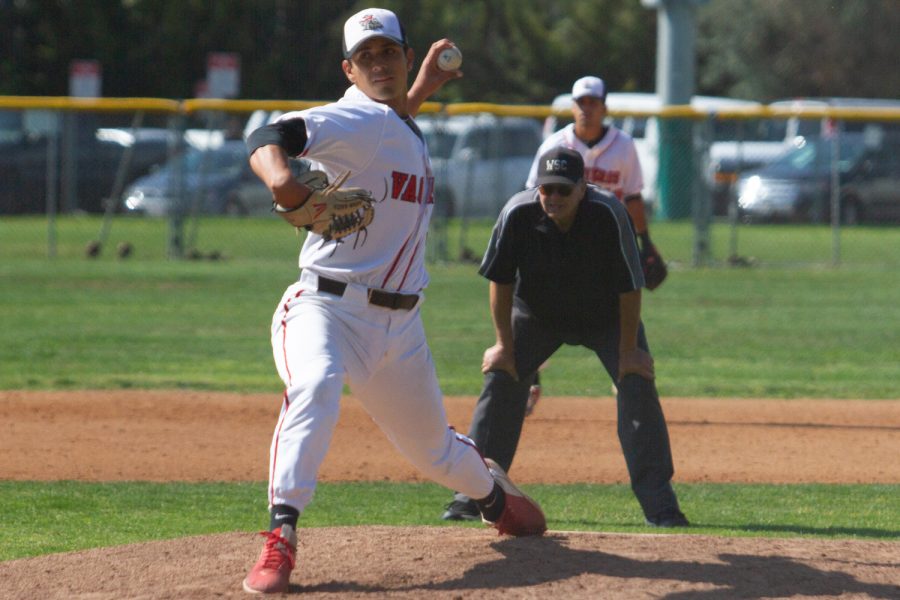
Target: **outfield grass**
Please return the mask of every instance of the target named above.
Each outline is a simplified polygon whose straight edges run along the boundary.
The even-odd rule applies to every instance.
[[[241,391],[276,391],[281,388],[272,365],[268,335],[271,314],[285,287],[296,278],[297,236],[279,222],[266,219],[218,220],[203,223],[197,234],[198,247],[221,249],[226,260],[174,261],[165,259],[166,222],[124,218],[113,225],[109,246],[126,237],[135,245],[134,257],[119,261],[110,249],[96,261],[83,258],[84,241],[96,237],[100,221],[95,218],[71,218],[59,223],[57,259],[45,259],[47,223],[39,219],[4,220],[0,256],[0,389],[179,388]],[[866,242],[851,245],[882,249],[877,264],[847,264],[840,268],[804,267],[675,269],[664,287],[644,295],[644,318],[657,362],[658,385],[663,396],[814,398],[897,398],[900,363],[900,239],[892,228],[852,229],[852,233]],[[445,394],[475,395],[481,387],[480,356],[494,338],[486,300],[487,285],[474,264],[434,264],[423,315]],[[595,357],[580,347],[560,349],[543,377],[549,393],[561,395],[606,395],[610,386]],[[685,224],[655,224],[655,235],[670,257],[690,256],[690,231]],[[796,228],[767,230],[792,235],[782,239],[804,249],[822,240],[822,229]],[[488,222],[470,225],[465,239],[482,247],[489,234]],[[455,223],[447,237],[460,242],[459,223]]]
[[[0,511],[4,516],[0,532],[0,560],[192,535],[261,530],[267,527],[264,483],[157,484],[138,482],[106,483],[58,482],[54,483],[0,482]],[[752,485],[686,484],[677,486],[681,503],[692,522],[691,533],[731,536],[845,538],[900,540],[900,486],[874,485]],[[482,527],[481,523],[447,523],[438,519],[450,493],[435,484],[370,483],[320,484],[316,498],[302,517],[302,527],[370,525]],[[551,530],[623,532],[660,532],[646,527],[636,501],[626,485],[554,485],[523,486],[544,506]]]

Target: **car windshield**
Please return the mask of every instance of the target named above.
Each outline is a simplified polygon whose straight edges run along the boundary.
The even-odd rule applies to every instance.
[[[648,118],[640,116],[627,116],[616,118],[609,118],[609,121],[617,128],[629,134],[632,138],[639,139],[645,137]],[[567,122],[571,122],[571,118]]]
[[[235,175],[241,171],[247,161],[247,154],[242,144],[234,146],[226,146],[210,150],[191,149],[179,159],[179,167],[184,169],[186,173],[198,173],[202,172],[210,174]]]
[[[430,156],[434,158],[440,158],[445,159],[450,157],[458,135],[441,128],[435,128],[424,133]]]
[[[808,139],[798,147],[791,150],[773,160],[770,166],[774,168],[804,171],[827,171],[830,167],[832,151],[832,138],[821,138]],[[846,173],[865,151],[865,146],[858,137],[843,136],[840,141],[839,151],[839,170]]]
[[[5,142],[12,142],[21,139],[22,121],[21,113],[18,111],[4,110],[0,110],[0,141]]]
[[[721,119],[714,121],[713,134],[715,141],[748,141],[779,142],[784,140],[786,133],[784,121],[764,119]]]

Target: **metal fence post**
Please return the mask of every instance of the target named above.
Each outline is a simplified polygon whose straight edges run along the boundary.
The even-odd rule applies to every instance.
[[[836,119],[833,124],[831,139],[831,161],[830,168],[831,174],[830,197],[832,236],[832,265],[836,267],[840,265],[841,259],[841,217],[840,194],[840,142],[842,127],[842,121]]]
[[[45,202],[48,220],[48,227],[47,238],[48,246],[47,250],[49,258],[56,258],[57,252],[56,219],[57,211],[58,189],[59,138],[58,113],[53,112],[53,117],[58,125],[48,134],[46,179]]]
[[[183,115],[175,114],[170,118],[169,127],[172,132],[170,144],[170,158],[174,159],[175,173],[175,189],[171,191],[173,195],[173,202],[169,216],[167,256],[172,259],[180,259],[184,257],[184,215],[186,202],[185,193],[186,188],[185,181],[186,176],[183,161],[178,159],[183,153],[185,144],[184,135],[184,126],[185,120]]]
[[[691,178],[691,209],[694,226],[694,239],[692,263],[696,267],[705,265],[709,262],[710,254],[710,229],[712,213],[710,188],[703,173],[704,165],[708,164],[709,148],[714,138],[713,134],[712,121],[715,115],[711,115],[708,119],[701,121],[690,121],[691,129],[691,143],[688,147],[691,155],[691,167],[693,171]],[[702,127],[703,134],[697,135],[695,128]],[[707,160],[698,160],[705,155]]]

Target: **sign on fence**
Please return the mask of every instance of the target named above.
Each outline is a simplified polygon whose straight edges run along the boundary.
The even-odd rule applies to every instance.
[[[207,57],[207,67],[206,92],[210,98],[234,98],[238,96],[240,79],[240,59],[238,53],[220,52],[210,52]]]
[[[70,62],[69,73],[69,95],[73,97],[101,97],[102,72],[100,62],[96,60],[74,60]]]

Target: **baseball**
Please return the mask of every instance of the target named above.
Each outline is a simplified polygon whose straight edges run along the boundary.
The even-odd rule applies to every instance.
[[[443,70],[448,71],[459,69],[462,63],[462,53],[457,47],[450,47],[441,51],[438,58],[438,67]]]

